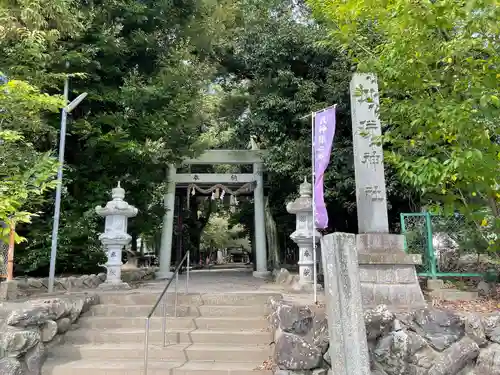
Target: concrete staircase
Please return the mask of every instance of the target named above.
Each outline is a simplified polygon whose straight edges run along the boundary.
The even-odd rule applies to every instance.
[[[202,294],[178,295],[177,317],[174,317],[174,294],[168,294],[167,323],[167,347],[162,346],[161,317],[162,309],[160,305],[151,321],[149,340],[149,358],[148,375],[271,375],[271,371],[259,369],[271,354],[270,344],[272,340],[266,318],[268,297],[276,294],[248,293],[229,293],[225,294]],[[145,318],[159,294],[149,292],[125,294],[105,294],[101,296],[101,304],[94,307],[79,320],[79,328],[66,334],[64,344],[52,348],[42,371],[43,375],[143,375]]]

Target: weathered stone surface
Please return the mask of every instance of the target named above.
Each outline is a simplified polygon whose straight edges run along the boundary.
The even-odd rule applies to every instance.
[[[14,300],[18,297],[19,291],[18,283],[17,280],[8,280],[0,283],[0,300],[3,301],[7,301]]]
[[[42,366],[46,358],[46,351],[43,343],[39,343],[27,352],[25,356],[24,361],[26,365],[26,371],[25,375],[40,375],[41,373]]]
[[[57,315],[51,314],[50,310],[48,306],[39,306],[37,307],[27,308],[14,311],[9,316],[6,321],[7,324],[13,326],[25,327],[32,326],[40,326],[44,324],[47,320],[56,318]]]
[[[291,280],[291,275],[289,271],[287,269],[283,268],[279,270],[274,272],[273,273],[274,279],[276,284],[289,284]]]
[[[500,315],[491,315],[483,317],[482,321],[486,337],[491,341],[495,342],[500,344]]]
[[[0,375],[40,375],[42,366],[46,358],[47,348],[61,342],[61,337],[56,333],[63,333],[70,329],[73,321],[77,320],[81,313],[100,301],[96,295],[75,295],[70,297],[42,299],[21,303],[4,304],[0,306],[0,318],[5,321],[0,327],[0,353],[6,357],[0,360]]]
[[[364,316],[372,368],[372,375],[500,375],[500,344],[494,343],[497,327],[500,321],[500,314],[483,317],[473,314],[460,314],[427,308],[404,312],[393,312],[386,306],[378,306],[374,309],[365,311]],[[306,306],[294,310],[292,302],[279,299],[270,300],[271,318],[275,332],[275,359],[284,375],[312,375],[313,370],[325,371],[330,370],[332,361],[328,348],[327,321],[321,308]],[[286,324],[281,324],[280,317],[286,317]],[[281,327],[286,328],[291,332],[284,332]],[[284,312],[292,312],[289,316]],[[310,367],[317,364],[317,368]],[[281,309],[281,315],[277,313]]]
[[[39,330],[35,328],[31,329],[26,329],[9,326],[3,326],[0,337],[0,347],[4,353],[5,353],[9,356],[19,356],[27,351],[36,345],[41,341],[41,336]]]
[[[74,299],[73,301],[72,299],[71,307],[69,313],[69,317],[72,323],[74,323],[82,313],[84,306],[84,300],[82,299]]]
[[[95,289],[101,284],[105,282],[107,278],[106,273],[100,273],[97,275],[93,274],[89,275],[73,276],[62,278],[56,278],[54,284],[54,289],[58,291],[73,291]],[[48,278],[42,278],[38,279],[34,278],[17,278],[15,281],[19,290],[26,295],[38,294],[47,291],[48,283]],[[154,279],[155,272],[157,271],[157,267],[150,267],[146,268],[142,268],[122,269],[122,280],[126,282],[136,282],[144,280],[150,280]]]
[[[442,354],[435,362],[433,366],[428,370],[428,375],[456,375],[479,356],[480,349],[476,342],[470,338],[464,337],[463,339],[453,344],[447,349]]]
[[[312,328],[313,324],[313,315],[309,307],[304,306],[290,305],[286,304],[282,304],[278,311],[279,326],[284,332],[293,333],[300,335],[304,335],[308,333]]]
[[[58,326],[56,322],[52,320],[47,320],[41,328],[41,339],[43,343],[50,342],[56,335],[58,330]]]
[[[403,375],[411,373],[418,373],[418,368],[426,370],[431,367],[433,359],[426,356],[433,355],[432,351],[424,351],[428,345],[424,339],[413,332],[408,332],[401,330],[392,332],[386,336],[382,337],[378,342],[377,346],[373,352],[373,360],[377,363],[377,367],[389,375]],[[421,351],[418,357],[414,356]]]
[[[326,315],[324,311],[319,311],[314,314],[312,327],[307,336],[312,344],[320,349],[322,353],[326,353],[328,349],[329,345],[329,340],[328,323]]]
[[[474,314],[467,314],[462,316],[462,320],[464,321],[465,334],[476,342],[480,348],[488,345],[488,341],[486,337],[485,331],[480,317]]]
[[[22,364],[21,363],[18,359],[10,357],[8,357],[0,359],[0,374],[5,375],[24,375],[23,372]]]
[[[477,360],[476,371],[478,375],[500,375],[500,344],[494,343],[485,348],[481,349]]]
[[[386,305],[380,305],[373,309],[369,309],[365,310],[364,317],[366,328],[367,336],[368,340],[374,340],[387,333],[390,332],[395,316],[392,312],[389,311]]]
[[[68,318],[62,318],[56,322],[57,324],[57,333],[59,334],[63,334],[67,332],[71,327],[71,320]]]
[[[323,354],[320,349],[307,342],[304,338],[293,334],[284,332],[277,340],[275,348],[275,363],[280,369],[297,370],[312,370],[321,366],[323,358]]]
[[[443,351],[465,335],[464,323],[459,316],[449,311],[426,309],[417,310],[414,314],[413,319],[412,329],[417,333],[426,339],[433,348],[439,351]]]

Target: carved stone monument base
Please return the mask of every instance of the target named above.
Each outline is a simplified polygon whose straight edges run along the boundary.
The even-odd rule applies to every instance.
[[[404,253],[404,236],[400,235],[384,233],[372,233],[370,234],[359,234],[356,238],[356,244],[358,252],[359,274],[362,296],[363,307],[367,308],[382,304],[396,306],[422,306],[426,305],[416,274],[415,265],[419,265],[422,261],[420,255],[408,254]]]
[[[113,283],[104,282],[98,286],[98,289],[105,291],[125,290],[130,290],[131,288],[129,284],[125,282]]]
[[[257,278],[266,279],[271,277],[271,272],[269,271],[262,272],[258,271],[254,271],[253,273],[253,277]]]

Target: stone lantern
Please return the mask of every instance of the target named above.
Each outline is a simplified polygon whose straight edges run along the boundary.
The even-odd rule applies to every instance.
[[[314,280],[314,273],[313,271],[315,266],[314,262],[313,253],[315,250],[313,246],[313,232],[315,237],[315,242],[319,242],[321,235],[315,228],[313,221],[312,185],[305,178],[303,183],[299,187],[299,197],[295,200],[287,204],[286,208],[289,213],[296,215],[296,230],[292,233],[290,237],[299,247],[299,283],[303,285],[309,284],[313,284]]]
[[[125,194],[125,190],[120,187],[120,182],[118,182],[118,186],[112,190],[112,200],[108,202],[105,207],[97,206],[95,210],[97,214],[105,218],[105,231],[98,237],[103,245],[107,254],[107,262],[105,265],[107,269],[107,277],[106,282],[100,285],[99,288],[110,289],[128,289],[131,287],[126,283],[122,282],[121,278],[122,252],[123,248],[130,243],[131,237],[127,232],[128,217],[134,217],[138,214],[138,209],[124,201]]]

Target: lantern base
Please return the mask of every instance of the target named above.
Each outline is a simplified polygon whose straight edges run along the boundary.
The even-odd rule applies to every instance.
[[[129,284],[124,282],[113,283],[111,282],[104,282],[98,286],[98,289],[105,291],[125,290],[130,290],[131,288]]]

